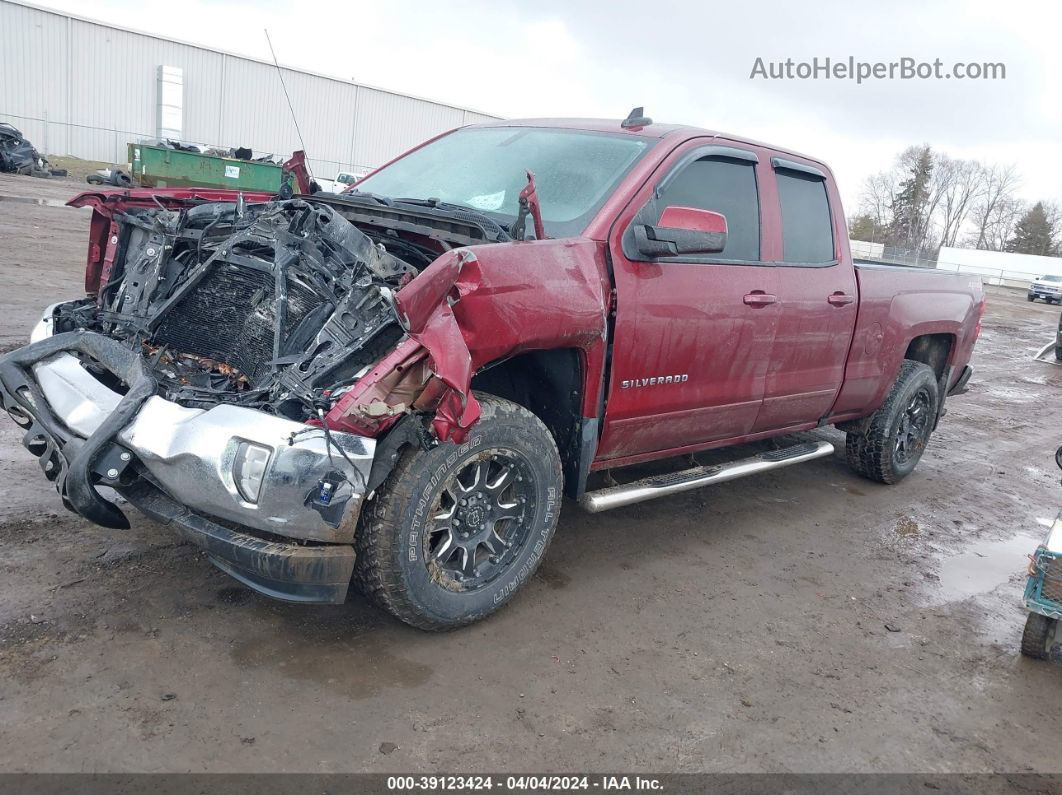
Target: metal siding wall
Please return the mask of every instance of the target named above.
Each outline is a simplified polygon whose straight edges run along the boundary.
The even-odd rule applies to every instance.
[[[0,121],[10,120],[41,149],[95,160],[125,162],[126,143],[155,135],[156,67],[162,63],[184,69],[184,139],[188,142],[226,146],[248,146],[257,152],[286,156],[301,146],[274,65],[73,18],[0,0]],[[283,72],[314,172],[329,179],[339,170],[368,171],[429,137],[458,126],[497,118],[479,113],[286,68]]]
[[[227,145],[245,145],[257,151],[286,156],[301,146],[275,66],[227,56],[225,75],[221,130]],[[355,109],[356,86],[283,68],[284,78],[308,152],[312,154],[311,169],[322,176],[330,177],[350,158],[350,131]]]
[[[495,121],[499,120],[499,117],[491,116],[473,111],[466,110],[462,112],[464,120],[463,124],[467,125]]]
[[[16,126],[31,140],[43,146],[46,138],[53,151],[64,151],[68,145],[65,126],[51,125],[46,131],[43,119],[67,122],[66,86],[68,70],[68,56],[66,19],[34,9],[7,3],[0,3],[0,113],[8,114],[0,119]]]
[[[360,167],[376,167],[432,136],[444,131],[463,125],[463,110],[366,87],[360,87],[357,116],[354,128],[353,161]]]

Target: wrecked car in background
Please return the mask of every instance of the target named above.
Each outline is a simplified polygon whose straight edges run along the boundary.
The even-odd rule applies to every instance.
[[[51,176],[48,166],[48,161],[39,154],[31,142],[25,139],[21,131],[10,124],[5,122],[0,122],[0,173],[12,173],[26,175],[46,177]]]
[[[27,346],[0,357],[0,398],[69,508],[106,527],[128,526],[111,490],[204,548],[218,567],[264,594],[305,602],[343,602],[351,582],[402,620],[427,630],[460,626],[497,610],[532,575],[551,541],[564,493],[594,512],[831,455],[828,441],[799,441],[722,466],[700,467],[588,491],[590,473],[835,424],[847,432],[847,460],[859,474],[893,484],[913,471],[950,395],[964,390],[984,304],[979,280],[949,273],[853,264],[836,185],[825,164],[787,151],[693,128],[657,124],[635,112],[626,121],[544,120],[477,125],[439,136],[366,176],[350,193],[289,198],[208,190],[137,190],[84,194],[70,203],[93,208],[85,297],[48,308]]]

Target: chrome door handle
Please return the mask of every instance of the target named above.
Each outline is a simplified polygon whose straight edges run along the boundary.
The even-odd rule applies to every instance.
[[[747,294],[743,297],[744,304],[754,307],[761,307],[776,303],[778,301],[777,296],[758,291]]]

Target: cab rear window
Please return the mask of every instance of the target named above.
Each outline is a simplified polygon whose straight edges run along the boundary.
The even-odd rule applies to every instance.
[[[812,264],[826,264],[835,260],[834,243],[830,211],[824,178],[815,175],[780,168],[775,171],[781,207],[783,234],[783,259],[789,263]]]

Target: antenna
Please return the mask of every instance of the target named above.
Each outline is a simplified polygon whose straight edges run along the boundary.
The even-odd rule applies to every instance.
[[[637,130],[645,126],[652,124],[652,119],[644,115],[644,107],[635,107],[621,123],[622,129],[628,129]]]
[[[301,132],[283,76],[282,70],[278,62],[269,34],[268,29],[264,29],[267,40],[272,56],[285,96],[302,149],[305,153],[306,147]],[[306,163],[306,169],[312,179],[313,176],[308,163]]]

